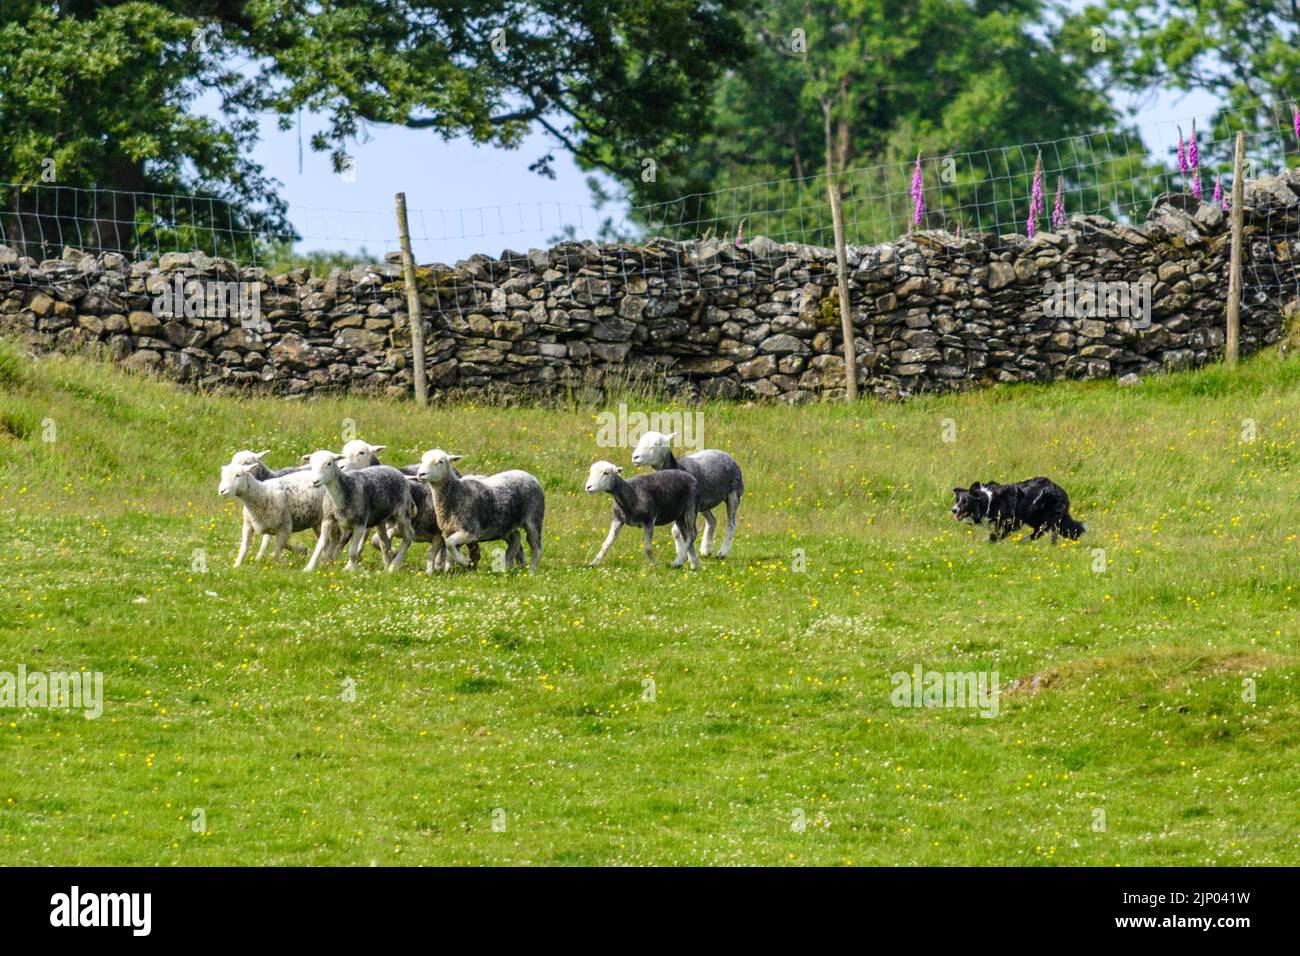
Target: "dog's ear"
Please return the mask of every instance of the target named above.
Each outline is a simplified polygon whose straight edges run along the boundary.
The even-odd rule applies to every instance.
[[[969,489],[972,493],[980,491],[981,486],[980,482],[976,481],[977,482],[973,482]]]
[[[968,490],[963,488],[955,487],[953,490],[954,494],[959,496],[962,494],[968,493]]]

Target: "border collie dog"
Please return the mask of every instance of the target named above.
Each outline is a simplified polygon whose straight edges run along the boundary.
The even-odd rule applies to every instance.
[[[953,488],[956,498],[951,512],[955,520],[970,518],[977,525],[987,521],[994,527],[989,541],[999,541],[1026,524],[1034,530],[1029,539],[1034,540],[1050,531],[1054,542],[1058,533],[1069,539],[1078,539],[1087,528],[1086,524],[1076,521],[1069,513],[1069,497],[1061,487],[1045,477],[1037,477],[1030,480],[1013,484],[973,483],[969,489]]]

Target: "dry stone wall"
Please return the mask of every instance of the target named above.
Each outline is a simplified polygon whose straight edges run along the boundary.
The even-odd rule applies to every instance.
[[[419,269],[431,390],[447,396],[532,394],[619,377],[640,376],[692,397],[771,398],[795,402],[842,395],[845,383],[833,250],[756,238],[739,248],[719,241],[679,242],[655,239],[641,246],[568,242],[546,250],[474,256],[453,266],[432,264]],[[1001,236],[923,232],[885,245],[849,248],[850,285],[860,381],[866,390],[890,397],[1005,382],[1140,375],[1204,364],[1222,352],[1229,244],[1224,211],[1181,194],[1162,197],[1141,225],[1120,224],[1095,216],[1074,216],[1060,232]],[[342,390],[410,394],[410,330],[399,266],[391,260],[313,278],[304,270],[275,275],[197,253],[170,253],[153,262],[65,249],[60,258],[37,261],[0,245],[0,331],[33,350],[99,351],[133,368],[150,369],[184,383],[296,395]],[[1248,353],[1282,337],[1285,313],[1300,311],[1300,174],[1293,171],[1247,184],[1242,348]]]

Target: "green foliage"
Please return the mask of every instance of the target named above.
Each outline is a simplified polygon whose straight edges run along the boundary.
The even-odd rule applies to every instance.
[[[829,149],[831,169],[842,176],[847,237],[853,243],[881,242],[907,232],[912,218],[911,175],[917,152],[923,154],[928,214],[921,227],[989,231],[1023,231],[1035,157],[1041,148],[1049,183],[1064,182],[1068,210],[1122,215],[1149,199],[1150,188],[1130,185],[1144,174],[1145,151],[1133,131],[1092,138],[1081,135],[1093,129],[1120,126],[1102,88],[1090,78],[1097,56],[1074,35],[1052,27],[1042,1],[970,5],[962,0],[881,3],[864,0],[773,0],[751,11],[751,30],[762,39],[756,56],[723,79],[714,98],[713,130],[697,142],[676,182],[694,194],[675,204],[636,211],[651,232],[733,232],[741,217],[748,217],[747,234],[830,245],[831,228],[825,177]]]
[[[229,240],[220,253],[243,247],[250,232],[288,231],[273,184],[247,156],[257,128],[251,110],[258,96],[255,86],[228,65],[235,51],[218,42],[197,42],[201,22],[162,3],[58,3],[21,0],[0,6],[0,130],[0,180],[31,186],[84,187],[93,191],[0,185],[0,227],[4,240],[36,256],[57,254],[63,244],[111,249],[158,248],[158,242],[180,237],[203,249],[211,248],[214,228]],[[201,90],[222,96],[226,108],[224,122],[193,115],[193,103]],[[178,195],[179,199],[124,196],[106,190]]]
[[[595,454],[628,464],[629,449],[596,449],[593,408],[452,405],[420,411],[407,402],[337,396],[306,402],[193,394],[84,360],[52,358],[27,366],[23,389],[0,394],[24,420],[54,419],[58,441],[0,435],[0,573],[7,669],[102,671],[105,713],[9,708],[0,722],[0,754],[17,772],[0,777],[0,853],[10,865],[423,864],[1296,865],[1300,687],[1294,554],[1300,363],[1264,355],[1225,370],[1150,377],[1134,390],[1092,381],[855,405],[702,404],[707,444],[738,455],[748,485],[733,554],[694,573],[669,570],[670,535],[655,535],[661,566],[650,569],[627,531],[600,570],[583,568],[606,532],[610,503],[580,489]],[[547,490],[546,551],[538,575],[480,571],[427,580],[417,545],[400,574],[381,574],[372,548],[357,573],[301,574],[301,558],[233,570],[239,507],[216,496],[217,467],[236,447],[269,448],[275,466],[337,443],[343,418],[403,464],[432,444],[459,452],[472,470],[530,469]],[[1045,474],[1062,482],[1090,532],[1078,543],[989,542],[947,515],[954,483]],[[999,716],[958,708],[893,708],[890,674],[924,670],[1000,672]],[[1241,440],[1242,419],[1258,423],[1255,443]],[[943,419],[957,423],[957,442],[940,440]],[[194,808],[206,809],[207,832],[192,831]]]
[[[363,245],[356,254],[343,251],[314,250],[303,252],[296,252],[290,243],[270,245],[259,252],[258,261],[273,274],[286,272],[301,268],[307,268],[313,276],[327,277],[335,268],[347,270],[356,266],[373,265],[379,258],[369,253]]]
[[[1154,90],[1201,91],[1213,94],[1222,107],[1207,130],[1213,141],[1204,152],[1203,165],[1230,168],[1233,132],[1244,128],[1250,135],[1252,152],[1279,158],[1285,156],[1293,166],[1300,158],[1300,146],[1291,127],[1292,108],[1300,99],[1300,20],[1295,3],[1204,0],[1191,4],[1162,0],[1108,0],[1077,15],[1079,31],[1100,27],[1109,37],[1103,63],[1106,80],[1113,85],[1146,93]]]

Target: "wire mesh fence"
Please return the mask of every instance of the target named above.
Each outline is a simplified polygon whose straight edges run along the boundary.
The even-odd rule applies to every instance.
[[[849,169],[839,175],[846,240],[852,246],[870,246],[923,232],[959,237],[1037,234],[1061,228],[1075,214],[1096,215],[1121,223],[1140,222],[1161,195],[1184,194],[1225,209],[1232,187],[1232,143],[1239,128],[1246,134],[1249,180],[1300,163],[1300,121],[1287,105],[1219,113],[1208,129],[1177,121],[1086,134],[1050,141],[919,156]],[[400,247],[393,211],[289,206],[292,233],[270,228],[271,217],[233,207],[219,197],[165,195],[40,183],[0,185],[0,245],[36,261],[60,259],[66,246],[97,256],[114,253],[136,262],[188,251],[274,272],[307,265],[323,271],[370,256],[380,265]],[[614,257],[619,269],[654,277],[663,294],[701,283],[699,243],[728,246],[742,264],[720,279],[710,270],[713,286],[742,288],[769,274],[786,258],[785,243],[829,248],[833,234],[826,173],[752,184],[626,208],[619,227],[629,241]],[[577,204],[527,203],[410,211],[411,241],[419,261],[437,263],[475,239],[486,257],[523,264],[530,248],[595,241],[610,234],[609,210]],[[1246,267],[1255,271],[1254,289],[1273,298],[1294,295],[1294,271],[1279,271],[1270,236],[1293,230],[1294,210],[1277,209],[1256,225]],[[464,312],[474,276],[449,267],[431,269],[434,310]],[[342,255],[331,250],[365,250]]]

